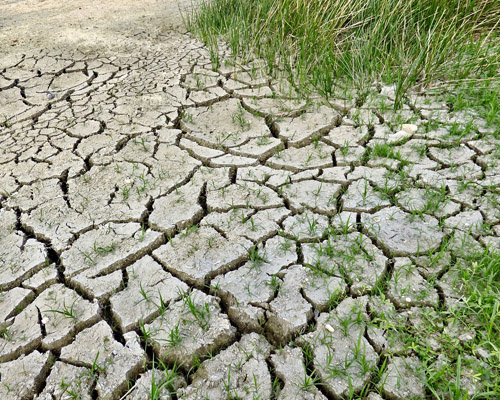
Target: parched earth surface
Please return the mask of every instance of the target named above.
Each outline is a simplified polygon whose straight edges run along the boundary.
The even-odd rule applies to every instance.
[[[345,89],[327,104],[312,96],[307,101],[297,95],[292,86],[264,75],[258,63],[225,63],[213,70],[209,50],[182,29],[178,2],[0,1],[0,399],[6,399],[254,399],[340,399],[358,393],[372,400],[424,398],[428,394],[422,362],[393,327],[402,324],[408,332],[428,323],[438,327],[428,344],[439,355],[441,331],[466,343],[476,333],[451,325],[436,312],[459,304],[463,295],[455,278],[468,254],[487,248],[500,250],[499,141],[492,138],[493,128],[471,111],[453,112],[436,95],[411,95],[402,110],[393,112],[394,87],[380,87],[364,99]],[[471,394],[482,389],[474,368],[487,354],[471,354],[461,382]],[[386,366],[380,377],[374,372],[383,362]]]

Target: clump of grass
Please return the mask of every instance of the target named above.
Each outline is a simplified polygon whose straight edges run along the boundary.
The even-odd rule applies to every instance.
[[[427,389],[432,395],[428,398],[445,399],[497,399],[500,394],[500,253],[492,253],[486,250],[482,253],[471,256],[454,268],[459,268],[455,287],[461,287],[462,296],[457,302],[444,309],[424,311],[421,316],[425,321],[423,325],[410,327],[404,321],[399,327],[397,323],[392,327],[398,332],[399,336],[406,344],[406,348],[416,353],[423,364],[427,382]],[[471,332],[470,338],[461,340],[453,331],[455,325],[460,328],[460,333]],[[435,346],[430,345],[429,338],[435,338]]]
[[[188,24],[214,52],[221,37],[228,42],[233,53],[242,57],[257,56],[265,61],[270,72],[285,71],[295,84],[307,84],[327,97],[334,94],[339,83],[355,84],[360,90],[377,82],[396,83],[396,106],[400,105],[403,95],[411,88],[440,80],[451,82],[475,81],[483,83],[497,78],[500,58],[498,35],[500,28],[500,2],[495,0],[252,0],[206,0],[188,17]]]
[[[475,338],[467,343],[462,344],[451,338],[447,341],[443,335],[442,339],[443,352],[450,361],[440,366],[438,361],[430,357],[420,355],[427,363],[428,387],[434,395],[441,392],[453,399],[466,399],[472,397],[463,386],[461,371],[466,367],[474,371],[476,381],[480,382],[481,392],[476,394],[475,398],[497,398],[500,393],[500,311],[500,254],[487,252],[473,257],[465,263],[469,266],[461,270],[459,278],[464,286],[464,297],[458,307],[453,307],[448,311],[447,320],[451,322],[458,322],[463,326],[475,331]],[[476,353],[480,349],[485,349],[489,357],[478,362],[469,356]]]

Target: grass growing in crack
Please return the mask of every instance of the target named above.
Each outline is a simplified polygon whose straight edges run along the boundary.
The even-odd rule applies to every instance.
[[[217,41],[222,36],[228,43],[232,53],[245,57],[255,55],[264,60],[270,73],[281,69],[287,72],[290,80],[300,84],[309,84],[325,96],[334,94],[336,82],[340,79],[357,86],[360,92],[375,81],[396,83],[396,105],[400,105],[404,93],[410,88],[441,80],[474,84],[491,82],[496,78],[500,44],[497,39],[499,31],[500,3],[495,0],[440,0],[429,2],[425,0],[385,0],[375,1],[355,0],[261,0],[257,2],[250,0],[212,0],[203,2],[188,18],[188,24],[211,49],[217,55]]]
[[[313,376],[314,372],[313,370],[313,374],[310,375],[304,372],[304,376],[300,384],[300,389],[304,391],[310,391],[314,388],[316,388],[322,384],[321,379],[317,376]]]
[[[394,148],[394,147],[388,144],[376,143],[374,147],[371,149],[370,156],[375,157],[389,158],[401,161],[401,154],[397,151]]]
[[[183,337],[179,329],[179,323],[177,323],[170,331],[167,339],[165,339],[167,343],[170,347],[177,347],[181,342]]]
[[[105,256],[105,255],[113,253],[115,250],[115,245],[114,243],[110,243],[112,244],[106,246],[106,245],[101,246],[96,243],[98,242],[94,242],[93,249],[94,253],[100,256]]]
[[[106,371],[106,367],[100,366],[97,361],[98,361],[99,356],[100,352],[98,351],[91,365],[87,369],[87,370],[84,375],[89,377],[92,381],[97,381],[99,374],[105,373]]]
[[[146,327],[143,321],[141,321],[143,320],[139,321],[139,329],[141,333],[142,339],[144,343],[144,347],[147,349],[152,343],[153,337],[157,332],[156,330],[146,328]]]
[[[139,242],[143,242],[145,238],[146,233],[148,229],[148,227],[143,221],[141,224],[141,231],[138,235],[137,239]]]
[[[184,293],[182,297],[183,303],[184,301],[184,306],[188,308],[189,312],[193,315],[199,326],[204,330],[205,330],[210,322],[211,316],[210,303],[205,303],[201,305],[195,303],[192,297],[192,293]]]
[[[436,309],[423,309],[418,317],[423,322],[416,325],[384,317],[379,321],[387,332],[392,332],[388,337],[402,343],[406,349],[417,355],[421,361],[425,372],[427,391],[431,394],[430,398],[440,399],[445,398],[457,400],[474,399],[498,399],[500,394],[500,253],[485,252],[472,255],[458,264],[452,264],[449,271],[455,273],[453,287],[460,291],[460,295],[454,302],[449,298],[450,304]]]
[[[80,395],[78,391],[74,390],[72,387],[74,383],[70,382],[66,382],[64,376],[59,385],[60,388],[67,397],[67,398],[79,400],[80,399]],[[81,385],[81,382],[76,382],[76,385],[79,389]]]
[[[149,391],[149,400],[159,400],[165,398],[165,396],[169,399],[171,395],[175,395],[179,382],[179,378],[178,367],[175,363],[170,370],[160,359],[153,359],[153,368],[151,371],[152,374],[151,379],[151,383]],[[163,373],[158,380],[155,376],[155,369],[160,369]]]
[[[0,328],[0,338],[9,341],[9,342],[13,340],[12,335],[8,327],[4,327]]]
[[[249,130],[251,126],[250,122],[246,120],[245,115],[245,111],[241,105],[242,104],[238,104],[238,110],[232,114],[232,122],[236,125],[238,125],[241,130],[245,131]]]
[[[251,263],[253,268],[254,267],[258,267],[267,262],[267,260],[264,255],[260,254],[259,252],[259,248],[255,245],[248,249],[249,260]]]
[[[279,277],[273,275],[270,280],[266,281],[265,284],[269,286],[273,291],[275,293],[279,293],[281,290],[283,284],[282,280],[278,278]]]
[[[76,302],[76,300],[75,299],[69,307],[64,300],[63,304],[62,309],[51,309],[43,311],[57,314],[61,315],[66,318],[73,320],[75,322],[79,321],[78,320],[74,306]]]
[[[231,392],[231,365],[229,365],[227,376],[227,379],[223,381],[224,388],[227,394],[227,399],[229,399],[232,397]]]

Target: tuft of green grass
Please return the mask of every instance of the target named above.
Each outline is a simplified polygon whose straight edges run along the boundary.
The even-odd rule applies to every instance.
[[[187,25],[211,48],[211,54],[218,54],[218,43],[222,38],[228,43],[233,54],[250,59],[256,56],[265,61],[267,72],[278,76],[283,71],[295,86],[305,84],[327,97],[332,96],[346,81],[364,92],[376,82],[396,84],[396,108],[402,104],[403,95],[411,88],[423,86],[439,80],[449,82],[485,83],[497,79],[500,56],[500,43],[498,36],[500,29],[500,3],[496,0],[254,0],[205,0],[187,17]],[[213,56],[214,61],[221,62],[217,57]]]
[[[44,312],[49,312],[61,315],[66,318],[70,319],[75,322],[77,322],[78,318],[77,313],[74,306],[76,302],[76,300],[75,299],[71,305],[67,305],[65,301],[63,303],[62,309],[54,309],[44,310]]]
[[[192,293],[184,293],[182,297],[183,302],[185,307],[187,307],[189,311],[193,316],[199,325],[203,330],[207,329],[210,322],[211,316],[211,311],[209,303],[198,304],[193,298]],[[171,332],[171,337],[169,338],[175,340],[170,343],[177,344],[181,339],[181,337],[177,330],[177,334]]]
[[[418,356],[424,368],[429,398],[461,400],[472,399],[498,399],[500,395],[500,253],[492,253],[487,250],[482,253],[473,255],[450,267],[458,272],[453,286],[461,289],[461,297],[454,303],[434,309],[422,310],[420,317],[425,323],[411,326],[404,321],[393,321],[384,327],[393,332],[388,337],[397,341],[401,340],[405,345],[405,349],[412,352]],[[432,346],[429,341],[429,337],[435,342]],[[460,338],[462,332],[467,335]]]

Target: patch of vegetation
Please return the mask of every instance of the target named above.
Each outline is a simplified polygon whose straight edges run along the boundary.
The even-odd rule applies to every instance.
[[[422,363],[429,398],[438,399],[497,399],[500,395],[500,253],[485,252],[481,254],[477,254],[450,266],[450,272],[454,274],[453,287],[462,294],[455,299],[448,298],[448,304],[436,309],[422,309],[418,317],[421,322],[415,325],[402,320],[398,321],[386,317],[376,318],[373,323],[387,330],[389,342],[403,342],[405,351],[418,355]]]
[[[490,106],[498,103],[498,87],[494,88],[489,83],[497,80],[500,56],[500,42],[498,38],[500,30],[500,2],[495,0],[237,0],[206,0],[187,19],[188,25],[211,48],[212,60],[215,64],[220,62],[217,43],[221,39],[227,41],[234,55],[250,59],[256,56],[264,60],[269,73],[277,75],[284,71],[291,81],[302,88],[308,85],[328,98],[339,92],[339,85],[355,86],[360,94],[377,82],[396,84],[396,107],[401,105],[405,93],[410,89],[427,85],[438,80],[456,84],[466,84],[471,89],[463,94],[455,93],[455,103],[472,96],[486,100],[486,111],[492,120],[499,117]]]

